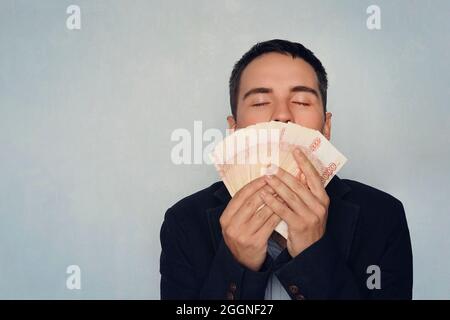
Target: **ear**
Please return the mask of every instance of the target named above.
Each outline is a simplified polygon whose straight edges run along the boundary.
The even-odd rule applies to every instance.
[[[227,121],[229,129],[234,131],[236,128],[237,124],[233,116],[231,116],[231,115],[227,117]]]
[[[326,112],[325,116],[325,120],[322,132],[325,137],[326,137],[329,141],[331,137],[331,123],[332,113],[330,112]]]

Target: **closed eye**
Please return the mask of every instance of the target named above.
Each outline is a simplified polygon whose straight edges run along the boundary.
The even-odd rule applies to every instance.
[[[309,103],[305,103],[296,101],[293,101],[294,104],[297,104],[301,106],[309,106],[310,104]]]
[[[269,102],[264,102],[262,103],[251,104],[253,105],[251,106],[258,107],[269,104]]]

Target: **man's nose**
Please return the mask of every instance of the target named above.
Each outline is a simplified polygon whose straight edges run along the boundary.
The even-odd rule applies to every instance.
[[[293,116],[288,105],[282,104],[278,105],[277,105],[273,114],[271,120],[275,121],[286,122],[293,122]]]

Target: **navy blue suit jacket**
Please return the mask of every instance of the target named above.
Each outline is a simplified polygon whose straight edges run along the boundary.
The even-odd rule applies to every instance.
[[[324,236],[293,259],[286,249],[274,260],[268,254],[260,272],[251,271],[236,261],[223,240],[219,218],[230,199],[230,195],[222,182],[218,182],[205,189],[183,199],[167,210],[160,234],[162,249],[160,259],[161,299],[264,299],[266,285],[270,274],[274,272],[292,299],[412,299],[412,254],[409,231],[402,203],[390,195],[374,188],[351,180],[342,180],[335,176],[326,187],[330,200],[326,230]],[[379,266],[381,289],[373,288],[366,282],[372,283],[373,278],[368,278],[377,272],[370,268],[371,265]]]

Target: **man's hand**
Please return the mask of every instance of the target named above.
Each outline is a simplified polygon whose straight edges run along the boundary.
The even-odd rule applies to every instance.
[[[269,195],[274,194],[274,190],[268,186],[263,176],[250,182],[235,194],[226,207],[220,219],[224,241],[238,262],[250,269],[254,271],[259,271],[266,257],[267,252],[268,240],[273,231],[281,220],[279,216],[273,213],[272,209],[265,205],[259,194],[262,190]]]
[[[325,231],[329,204],[330,200],[325,190],[318,173],[304,154],[298,148],[294,152],[294,157],[300,170],[299,179],[279,167],[275,175],[270,176],[266,176],[266,181],[275,191],[275,192],[285,203],[282,202],[271,194],[262,189],[259,193],[266,204],[279,216],[288,224],[288,232],[287,247],[290,255],[294,257],[321,238]]]

